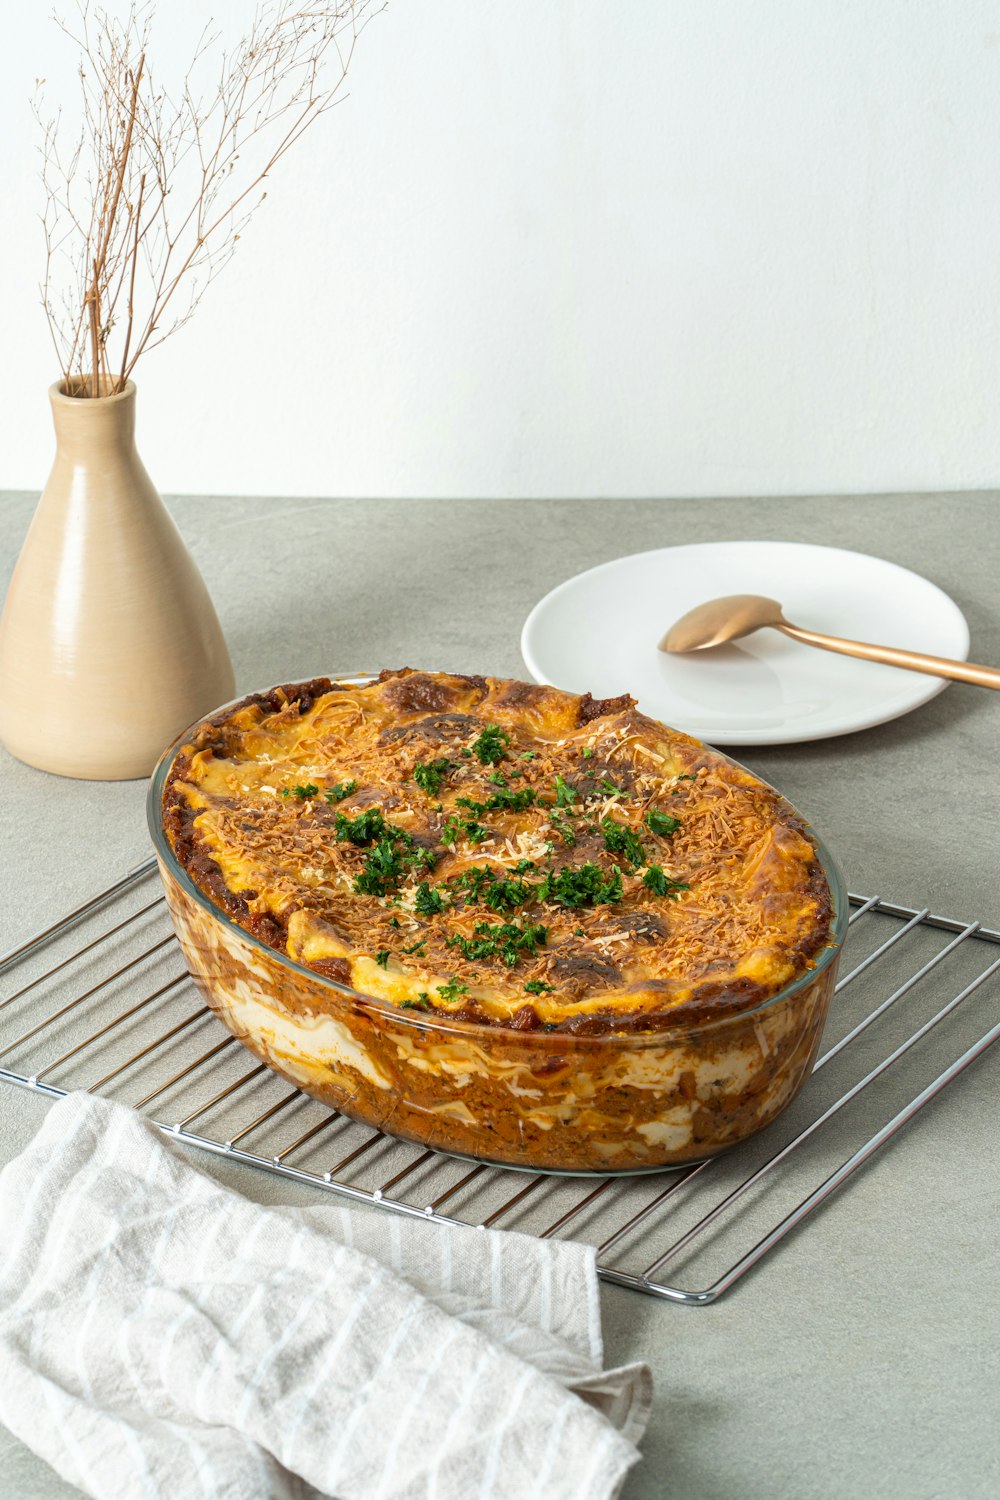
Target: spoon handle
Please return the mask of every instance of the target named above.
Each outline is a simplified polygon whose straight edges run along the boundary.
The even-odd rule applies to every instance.
[[[881,646],[825,635],[782,622],[773,627],[795,640],[824,649],[854,657],[882,663],[935,676],[1000,690],[1000,669],[885,646]]]

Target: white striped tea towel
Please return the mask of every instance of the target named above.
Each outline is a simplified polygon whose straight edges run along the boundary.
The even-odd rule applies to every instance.
[[[305,1500],[318,1494],[353,1500],[603,1500],[618,1493],[648,1419],[652,1378],[643,1364],[604,1372],[593,1250],[575,1242],[540,1241],[516,1233],[455,1228],[332,1204],[308,1209],[261,1207],[214,1181],[144,1120],[123,1106],[85,1095],[70,1095],[53,1106],[32,1145],[0,1173],[0,1420],[67,1480],[100,1499]]]

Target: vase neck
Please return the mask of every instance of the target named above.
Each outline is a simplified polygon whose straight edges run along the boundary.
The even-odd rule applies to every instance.
[[[120,394],[95,398],[67,395],[64,381],[50,388],[50,399],[58,451],[67,457],[78,458],[93,456],[95,452],[116,450],[125,453],[134,451],[135,411],[135,385],[129,381]]]

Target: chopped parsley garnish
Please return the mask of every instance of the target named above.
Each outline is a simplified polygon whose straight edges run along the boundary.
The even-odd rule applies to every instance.
[[[496,724],[486,726],[470,748],[482,764],[494,765],[504,758],[505,748],[510,743],[510,736]]]
[[[520,754],[520,759],[529,761],[534,758],[534,752],[528,751]]]
[[[565,844],[572,846],[576,844],[576,835],[566,816],[554,808],[550,813],[549,820],[550,826],[558,833]]]
[[[620,854],[634,867],[645,863],[645,853],[641,842],[634,830],[617,822],[607,815],[602,820],[601,825],[606,848],[613,853]]]
[[[534,956],[539,946],[545,946],[549,929],[539,922],[523,927],[515,923],[492,924],[480,921],[474,928],[474,935],[471,939],[458,934],[447,939],[448,945],[459,949],[467,960],[475,961],[500,956],[508,967],[514,967],[524,953]]]
[[[468,986],[455,978],[445,984],[436,987],[437,992],[443,1000],[448,1001],[456,1000],[463,994],[467,992]]]
[[[417,887],[414,902],[414,908],[417,913],[426,916],[434,915],[444,910],[445,903],[442,894],[443,888],[432,888],[427,881],[421,881]]]
[[[507,786],[507,779],[502,771],[493,770],[489,775],[489,781],[494,784],[501,786]]]
[[[584,759],[588,759],[592,758],[594,752],[592,746],[584,746],[581,751],[581,754]]]
[[[481,902],[496,911],[512,910],[533,900],[550,901],[563,906],[572,907],[617,901],[622,898],[621,870],[615,864],[607,876],[598,864],[589,861],[575,868],[567,867],[546,873],[538,883],[532,883],[507,876],[498,878],[491,870],[481,867],[471,867],[456,878],[453,884],[468,891],[470,900]],[[515,870],[520,872],[535,868],[533,861],[521,861]]]
[[[524,986],[525,991],[531,994],[536,995],[553,991],[554,987],[542,980],[535,979],[526,982]]]
[[[448,771],[453,768],[454,762],[444,758],[440,758],[428,763],[417,762],[413,771],[413,778],[421,789],[429,796],[437,796],[443,780]]]
[[[456,816],[452,815],[447,820],[442,830],[441,839],[443,844],[454,846],[460,834],[464,834],[474,845],[483,842],[490,834],[490,830],[473,819],[461,819]]]
[[[568,785],[562,775],[557,774],[555,778],[556,800],[556,806],[566,808],[572,807],[577,795],[576,791]]]
[[[364,847],[387,834],[391,837],[399,831],[390,829],[381,810],[377,808],[370,808],[362,811],[353,819],[343,813],[338,813],[335,825],[335,836],[340,841],[348,841],[358,847]]]
[[[467,890],[471,899],[480,902],[496,912],[514,910],[531,899],[534,890],[527,882],[505,876],[499,877],[486,867],[471,867],[456,879],[456,884]],[[531,862],[522,862],[532,868]]]
[[[524,881],[504,877],[495,880],[484,889],[481,896],[482,903],[495,912],[515,910],[530,900],[532,895],[532,887]]]
[[[376,954],[375,961],[380,966],[386,969],[391,954],[391,950],[381,950]]]
[[[536,793],[530,788],[525,788],[515,791],[507,790],[494,793],[487,805],[488,810],[508,810],[517,812],[525,810],[536,801]]]
[[[398,917],[392,916],[389,920],[389,925],[394,928],[398,930],[400,927],[400,923]]]
[[[682,826],[681,820],[653,809],[647,813],[646,823],[651,832],[657,835],[666,837],[676,833]]]
[[[354,878],[353,887],[356,893],[383,897],[396,890],[407,874],[415,868],[432,868],[438,859],[433,851],[417,844],[410,834],[388,823],[379,808],[364,809],[354,820],[338,812],[335,827],[336,838],[341,841],[348,841],[358,847],[368,847],[364,869]]]
[[[383,897],[397,888],[407,872],[408,865],[397,843],[390,835],[378,840],[368,852],[364,870],[352,880],[355,893]]]
[[[575,868],[568,866],[547,874],[535,891],[539,900],[552,902],[570,908],[621,900],[623,894],[621,871],[617,865],[612,866],[612,873],[608,877],[597,863],[589,861]]]
[[[468,890],[474,899],[478,899],[486,886],[496,880],[496,875],[486,866],[471,866],[454,879],[454,884]]]
[[[357,789],[358,784],[356,780],[351,779],[340,783],[336,783],[325,791],[325,799],[328,803],[333,804],[341,801],[354,793]]]
[[[608,795],[620,794],[624,795],[624,789],[612,782],[609,777],[604,777],[601,781],[596,784],[595,790],[600,793]]]
[[[684,773],[676,776],[673,780],[677,781],[689,780],[694,781],[698,779],[694,774]]]
[[[650,865],[643,876],[643,885],[658,895],[674,900],[678,899],[678,892],[691,889],[688,884],[677,881],[666,875],[662,868],[658,865]]]
[[[417,999],[413,1000],[408,999],[400,1002],[400,1009],[411,1008],[425,1010],[429,1008],[430,1002],[430,998],[427,992],[419,992]]]
[[[456,804],[465,807],[475,816],[491,811],[523,811],[534,804],[536,797],[534,790],[527,788],[516,791],[504,787],[489,796],[484,803],[465,797],[456,797]]]
[[[281,795],[285,797],[293,796],[300,800],[304,800],[318,796],[319,789],[317,785],[312,783],[295,785],[294,787],[282,789]]]
[[[533,871],[536,867],[535,861],[525,858],[521,858],[513,867],[514,872],[520,874],[524,873],[528,871]]]
[[[405,955],[410,955],[420,953],[426,948],[426,939],[421,939],[407,947],[402,947],[401,952]]]

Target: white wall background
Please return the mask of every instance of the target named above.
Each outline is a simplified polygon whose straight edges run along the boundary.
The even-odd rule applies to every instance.
[[[163,492],[436,496],[620,496],[860,491],[1000,486],[1000,0],[620,0],[393,0],[360,42],[348,102],[324,121],[272,180],[270,198],[191,324],[140,368],[140,449]],[[34,131],[27,104],[36,75],[58,80],[69,53],[42,5],[4,0],[0,86],[3,192],[0,274],[5,375],[0,430],[0,485],[40,488],[51,457],[45,387],[57,374],[35,290],[42,263]],[[179,74],[206,7],[194,0],[159,0],[159,72]],[[212,10],[229,33],[241,33],[253,0],[225,0]]]

